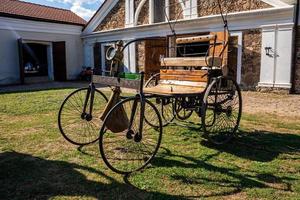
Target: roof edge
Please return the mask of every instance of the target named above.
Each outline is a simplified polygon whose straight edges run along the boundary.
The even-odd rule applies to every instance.
[[[108,0],[105,0],[94,14],[90,20],[86,23],[83,29],[83,32],[91,22],[96,16],[101,9],[102,9],[104,5]]]
[[[11,14],[0,12],[0,16],[2,17],[6,17],[13,18],[29,20],[36,21],[46,22],[53,23],[63,24],[74,25],[85,27],[86,24],[77,23],[73,22],[70,22],[55,20],[48,19],[33,17],[21,15]]]

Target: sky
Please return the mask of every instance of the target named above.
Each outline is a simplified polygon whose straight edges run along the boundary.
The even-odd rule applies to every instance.
[[[105,0],[21,0],[23,1],[35,3],[43,5],[51,6],[61,8],[68,9],[72,11],[81,17],[88,21],[98,9],[103,2]]]

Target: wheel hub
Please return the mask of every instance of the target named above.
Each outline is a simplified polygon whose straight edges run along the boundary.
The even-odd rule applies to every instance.
[[[227,108],[226,113],[227,117],[231,117],[232,113],[232,109],[233,110],[231,106],[227,106],[229,107]]]
[[[92,115],[88,114],[85,116],[86,121],[91,121],[93,119]]]
[[[127,130],[126,137],[129,141],[130,140],[133,139],[134,131],[133,130],[129,130],[128,132]]]
[[[81,119],[84,120],[89,121],[87,122],[92,121],[93,118],[92,115],[84,113],[81,114]]]
[[[137,143],[141,142],[142,138],[142,135],[140,133],[136,133],[134,137],[134,141]]]

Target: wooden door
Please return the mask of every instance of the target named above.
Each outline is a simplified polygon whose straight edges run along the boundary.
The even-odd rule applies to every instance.
[[[145,43],[145,65],[144,70],[146,75],[146,79],[147,79],[152,75],[150,74],[155,74],[160,72],[160,57],[162,56],[166,56],[167,50],[167,43],[166,38],[161,38],[163,39],[155,40],[146,40]]]
[[[67,80],[66,61],[66,51],[65,42],[53,42],[53,57],[54,73],[54,77],[55,81],[65,81]]]
[[[24,84],[24,78],[25,80],[24,76],[25,78],[24,69],[23,54],[23,43],[22,38],[21,38],[17,40],[18,46],[19,63],[19,67],[20,79],[20,83],[23,84]]]

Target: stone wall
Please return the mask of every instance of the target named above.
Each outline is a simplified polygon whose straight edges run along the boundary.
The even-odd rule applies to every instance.
[[[260,79],[261,56],[262,36],[261,29],[255,29],[253,30],[249,30],[243,31],[243,44],[242,63],[241,82],[241,86],[244,88],[253,89],[257,86]]]
[[[138,23],[136,24],[140,25],[149,24],[149,2],[147,1],[143,6],[138,19]],[[136,10],[138,6],[141,1],[142,0],[136,0],[135,3],[135,9],[133,10]]]
[[[176,20],[183,19],[183,12],[182,8],[180,4],[181,0],[169,0],[169,12],[170,14],[169,19],[172,20]]]
[[[296,60],[296,65],[294,66],[295,68],[294,81],[293,79],[294,88],[296,93],[300,93],[300,26],[298,26],[297,31],[297,37],[295,43],[296,41],[296,49],[295,49],[297,53]]]
[[[262,1],[258,0],[236,0],[226,1],[222,1],[222,8],[225,14],[226,12],[230,13],[233,12],[237,12],[251,10],[267,8],[271,8],[272,6]],[[220,10],[218,4],[218,0],[209,0],[211,1],[205,0],[197,0],[198,2],[198,15],[199,17],[211,15],[220,14]]]
[[[145,70],[145,42],[137,42],[136,45],[136,64],[137,72],[140,72]]]
[[[101,31],[110,30],[120,28],[124,28],[125,26],[125,0],[119,0],[119,1],[110,12],[98,26],[94,31],[94,32]]]

